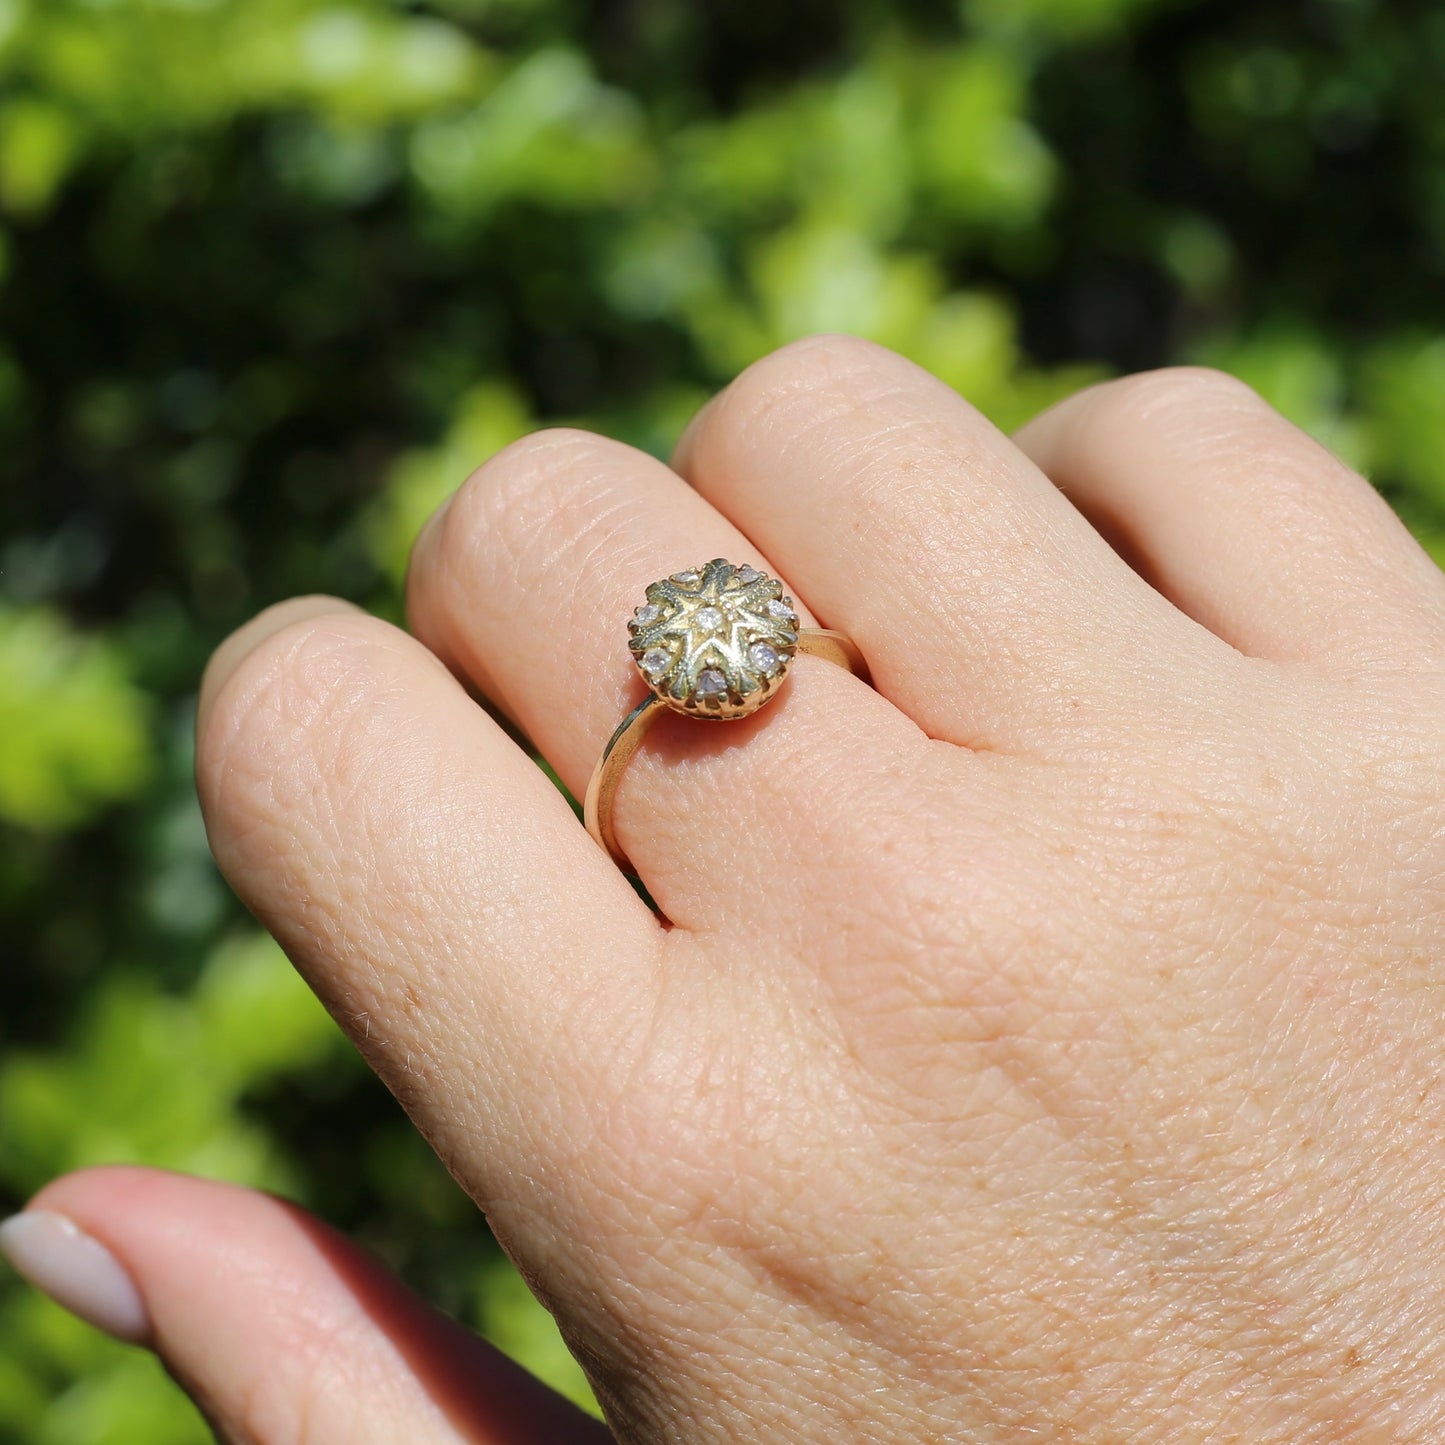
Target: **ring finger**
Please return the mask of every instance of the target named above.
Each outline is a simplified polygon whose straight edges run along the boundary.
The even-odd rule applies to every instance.
[[[652,581],[718,556],[774,571],[742,533],[660,462],[630,447],[579,431],[557,430],[515,444],[479,468],[424,532],[414,553],[408,591],[409,616],[416,635],[477,686],[529,736],[574,794],[580,797],[597,756],[619,720],[646,692],[626,651],[626,621]],[[824,661],[802,655],[794,662],[788,687],[761,715],[714,731],[690,719],[665,718],[630,765],[616,796],[617,836],[664,911],[675,923],[707,926],[732,913],[732,899],[755,899],[747,885],[776,875],[778,861],[806,837],[810,847],[848,816],[842,776],[858,784],[858,757],[893,760],[926,741],[913,724],[864,685]],[[813,625],[804,599],[797,599],[802,625]]]

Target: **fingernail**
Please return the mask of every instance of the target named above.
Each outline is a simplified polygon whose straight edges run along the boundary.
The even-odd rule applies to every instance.
[[[123,1341],[140,1344],[150,1336],[150,1322],[144,1302],[128,1272],[102,1244],[65,1216],[45,1211],[25,1211],[0,1223],[0,1252],[22,1278],[86,1322]]]

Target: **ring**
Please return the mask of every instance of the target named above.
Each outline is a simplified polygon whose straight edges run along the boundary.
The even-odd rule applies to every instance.
[[[636,874],[613,833],[612,808],[623,771],[654,722],[668,709],[707,721],[728,721],[752,715],[777,694],[797,653],[821,657],[867,680],[867,667],[856,646],[843,634],[830,630],[800,628],[794,604],[784,595],[782,583],[753,567],[716,559],[703,566],[678,572],[647,586],[645,599],[628,622],[630,653],[650,694],[621,721],[605,746],[589,782],[583,807],[586,829],[625,873]]]

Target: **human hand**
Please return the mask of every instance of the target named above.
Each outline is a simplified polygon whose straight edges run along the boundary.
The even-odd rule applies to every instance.
[[[621,445],[576,432],[542,433],[484,464],[419,541],[409,591],[415,639],[329,599],[308,599],[266,612],[217,654],[203,692],[198,777],[217,859],[486,1213],[577,1349],[622,1441],[1420,1441],[1445,1434],[1445,580],[1367,484],[1230,379],[1185,369],[1086,390],[1007,439],[940,383],[878,347],[830,337],[786,348],[747,372],[688,430],[673,471]],[[153,1342],[230,1439],[261,1442],[589,1441],[600,1430],[551,1402],[313,1223],[256,1196],[154,1174],[97,1172],[59,1181],[31,1206],[70,1218],[119,1260],[100,1323]],[[622,627],[649,580],[717,555],[774,571],[816,622],[850,634],[868,659],[874,688],[808,657],[761,715],[715,730],[665,718],[629,768],[616,800],[620,838],[667,922],[649,912],[534,764],[464,692],[464,678],[518,724],[578,794],[607,735],[640,694]]]

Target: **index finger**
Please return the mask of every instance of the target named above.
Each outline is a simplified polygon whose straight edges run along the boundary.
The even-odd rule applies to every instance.
[[[574,1156],[625,1067],[623,1062],[653,1009],[666,937],[663,928],[584,830],[559,792],[422,645],[394,627],[360,613],[304,605],[275,608],[255,621],[208,681],[198,740],[198,782],[213,849],[231,884],[270,930],[474,1197],[483,1202],[504,1191],[522,1211],[565,1231],[561,1200],[576,1193]],[[530,1240],[509,1241],[526,1256]]]

